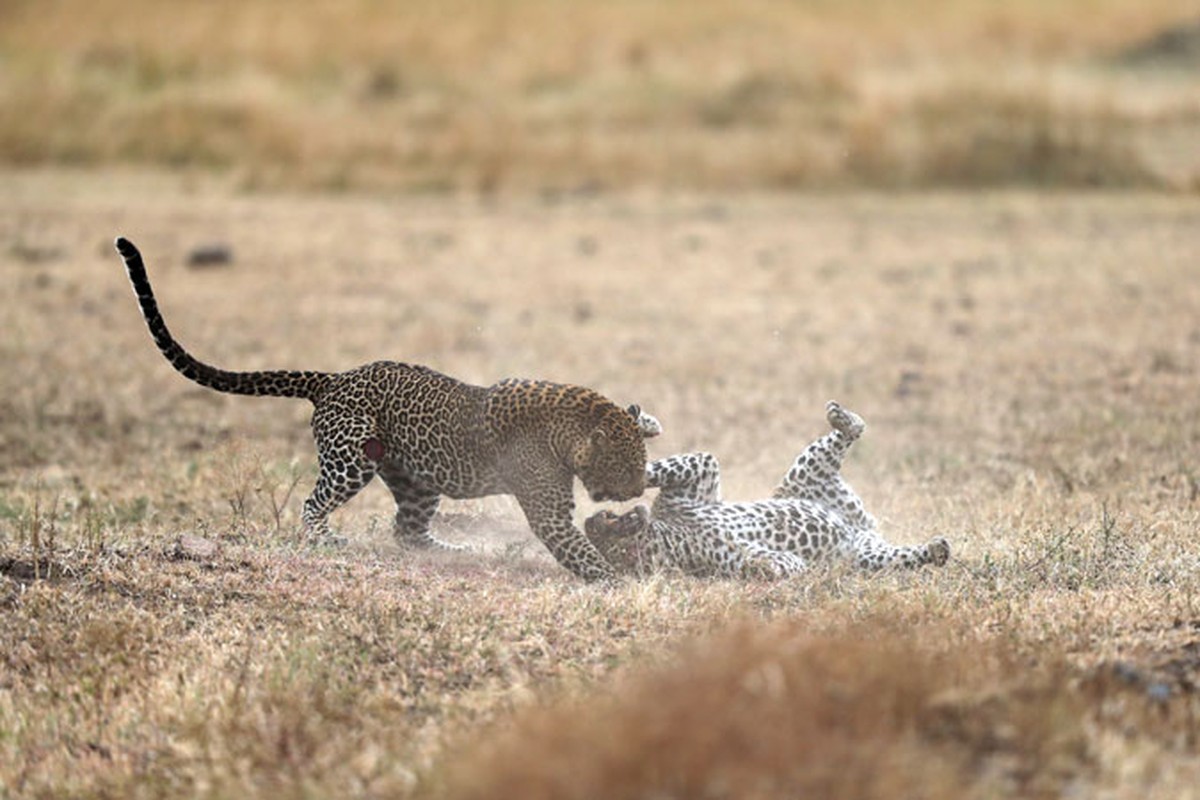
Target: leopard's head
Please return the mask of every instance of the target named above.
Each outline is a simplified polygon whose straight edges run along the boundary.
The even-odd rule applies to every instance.
[[[645,491],[646,452],[644,440],[661,432],[661,425],[635,405],[623,410],[613,405],[601,415],[598,422],[577,445],[573,457],[575,471],[594,502],[625,501],[639,496]]]
[[[585,521],[584,532],[589,540],[619,574],[643,574],[650,570],[646,537],[648,530],[650,514],[645,505],[639,505],[628,512],[619,515],[607,510],[598,511]]]

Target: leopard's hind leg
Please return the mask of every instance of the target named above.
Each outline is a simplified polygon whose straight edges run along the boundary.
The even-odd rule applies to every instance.
[[[392,493],[397,507],[393,531],[398,544],[409,547],[428,548],[456,551],[462,551],[467,549],[464,545],[452,544],[434,536],[430,529],[430,523],[438,508],[441,494],[425,487],[404,472],[392,468],[382,467],[379,474]]]
[[[775,498],[792,498],[810,501],[836,512],[854,530],[873,530],[876,522],[866,511],[862,501],[840,474],[842,463],[849,449],[865,430],[863,419],[834,401],[827,403],[827,419],[833,430],[810,444],[796,459],[773,494]]]
[[[735,577],[774,580],[797,575],[805,571],[807,567],[805,559],[798,554],[787,550],[776,549],[757,541],[744,541],[740,543],[741,559],[736,570]]]
[[[303,505],[302,520],[309,537],[314,544],[340,544],[344,541],[331,534],[328,523],[329,514],[351,499],[375,477],[375,466],[370,460],[364,457],[356,443],[344,441],[334,445],[318,443],[319,475],[314,489]]]
[[[877,535],[865,535],[855,545],[855,562],[861,569],[874,570],[889,568],[914,568],[929,564],[941,566],[947,563],[951,553],[949,544],[943,537],[935,537],[925,544],[917,546],[893,546]]]

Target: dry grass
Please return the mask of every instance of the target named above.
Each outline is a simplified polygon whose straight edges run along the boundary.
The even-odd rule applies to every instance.
[[[991,3],[984,0],[906,0],[898,3],[681,0],[600,4],[551,0],[389,3],[312,1],[282,13],[277,3],[224,1],[167,5],[141,0],[26,2],[0,9],[0,164],[162,165],[231,175],[242,187],[544,189],[649,186],[700,188],[1045,184],[1060,186],[1194,186],[1200,171],[1193,147],[1200,104],[1193,54],[1156,43],[1165,34],[1193,35],[1194,12],[1174,0]]]
[[[637,796],[1022,797],[1076,794],[1126,798],[1195,796],[1200,632],[1196,396],[1200,386],[1200,288],[1193,276],[1200,210],[1189,197],[1001,194],[801,197],[644,194],[574,200],[245,196],[218,182],[114,172],[7,172],[0,200],[0,547],[0,783],[10,797]],[[342,368],[383,356],[415,360],[480,383],[515,374],[581,382],[655,413],[667,427],[652,455],[706,448],[721,457],[728,497],[760,497],[822,424],[823,402],[833,396],[862,413],[870,426],[846,470],[891,539],[907,543],[945,534],[956,554],[946,569],[870,577],[833,569],[779,585],[659,578],[606,588],[581,585],[550,561],[506,498],[446,503],[437,530],[481,550],[446,558],[400,554],[386,532],[390,498],[376,485],[333,519],[354,544],[342,552],[305,551],[296,535],[298,505],[314,479],[305,403],[220,396],[188,385],[153,351],[110,245],[120,231],[144,248],[171,328],[198,354],[226,367]],[[232,246],[230,267],[186,268],[190,248],[216,240]],[[221,547],[207,556],[177,542],[198,533]]]
[[[742,627],[683,651],[672,665],[623,682],[614,693],[519,714],[517,723],[481,737],[480,753],[468,753],[459,769],[451,771],[449,796],[550,798],[723,797],[876,797],[1051,796],[1096,774],[1086,735],[1089,709],[1110,699],[1102,680],[1096,696],[1070,682],[1060,662],[1025,664],[991,642],[978,643],[964,651],[940,642],[932,653],[891,629],[895,622],[884,615],[829,634],[816,634],[801,620]],[[1022,672],[1019,685],[1009,676]]]

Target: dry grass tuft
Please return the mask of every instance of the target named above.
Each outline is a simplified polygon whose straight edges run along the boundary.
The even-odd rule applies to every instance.
[[[588,798],[593,797],[944,797],[1055,794],[1089,770],[1084,697],[1072,689],[1054,659],[1030,671],[993,643],[981,643],[966,651],[921,649],[884,617],[834,633],[815,636],[801,621],[741,627],[682,650],[668,667],[628,677],[613,693],[522,712],[500,729],[479,736],[482,743],[447,769],[448,797]],[[1018,670],[1023,674],[1018,687],[1009,678]]]

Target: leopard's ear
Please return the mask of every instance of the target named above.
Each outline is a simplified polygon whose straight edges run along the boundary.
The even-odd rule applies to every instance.
[[[635,404],[630,406],[627,410],[633,417],[644,439],[659,436],[662,432],[662,427],[658,420],[654,417],[641,410],[640,406]]]

